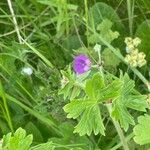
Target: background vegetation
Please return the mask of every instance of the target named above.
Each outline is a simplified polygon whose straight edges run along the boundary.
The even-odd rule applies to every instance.
[[[0,89],[0,137],[10,132],[14,133],[20,126],[26,130],[27,134],[31,134],[34,136],[32,145],[36,150],[35,145],[49,141],[50,144],[45,149],[55,148],[60,150],[67,149],[95,149],[110,150],[122,149],[122,144],[111,120],[107,112],[106,108],[102,108],[102,115],[106,132],[104,137],[100,134],[95,136],[93,133],[89,136],[85,135],[80,137],[78,133],[73,133],[74,127],[79,120],[67,119],[66,114],[62,108],[69,102],[68,94],[65,90],[66,96],[61,90],[62,70],[67,70],[69,64],[72,64],[74,56],[80,53],[86,53],[91,57],[97,59],[97,55],[93,51],[93,47],[97,42],[103,46],[111,43],[121,54],[125,56],[125,45],[124,41],[125,37],[138,37],[143,41],[138,49],[146,54],[147,64],[139,70],[147,80],[150,80],[150,27],[150,1],[148,0],[95,0],[16,0],[12,1],[8,0],[1,0],[0,3]],[[109,72],[118,77],[120,70],[127,73],[135,81],[135,87],[140,93],[145,94],[149,93],[148,89],[144,83],[140,80],[134,69],[134,72],[109,50],[105,49],[102,53],[104,61],[104,68]],[[133,125],[124,133],[127,141],[130,149],[148,150],[149,145],[139,146],[133,139]],[[32,75],[23,74],[22,69],[29,66],[33,71]],[[135,117],[135,122],[137,125],[137,117],[144,114],[133,110],[128,110]],[[119,32],[119,37],[116,35],[111,36],[107,32],[108,28]],[[99,33],[97,26],[103,22],[103,33]],[[97,33],[107,41],[107,44],[103,44],[102,40],[97,39]],[[21,134],[25,135],[24,131],[20,130]],[[149,114],[148,108],[146,113]],[[14,17],[13,14],[11,8],[14,12]],[[17,22],[15,24],[14,18]]]

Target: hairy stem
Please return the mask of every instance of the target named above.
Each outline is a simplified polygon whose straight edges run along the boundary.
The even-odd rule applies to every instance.
[[[129,150],[129,149],[126,139],[120,126],[119,122],[112,118],[113,123],[115,127],[121,141],[122,145],[124,149],[125,150]],[[112,109],[112,104],[106,104],[106,106],[110,115],[111,115]]]

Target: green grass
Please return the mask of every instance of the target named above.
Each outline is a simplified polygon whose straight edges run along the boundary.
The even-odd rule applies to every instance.
[[[124,38],[128,36],[136,37],[138,28],[142,22],[150,19],[150,4],[149,0],[135,1],[137,0],[118,0],[114,1],[110,0],[85,0],[81,1],[75,0],[32,0],[28,1],[24,0],[17,0],[13,1],[9,0],[2,0],[0,3],[0,84],[0,121],[3,125],[0,125],[0,139],[5,134],[9,132],[13,132],[20,126],[24,128],[31,121],[39,131],[45,142],[46,140],[52,139],[60,144],[58,138],[64,138],[62,144],[64,149],[68,149],[72,146],[84,143],[88,143],[94,150],[95,147],[106,150],[109,149],[113,150],[118,149],[122,149],[122,144],[119,140],[119,136],[114,128],[110,132],[110,134],[106,132],[106,136],[97,135],[85,136],[81,137],[72,134],[66,128],[60,127],[62,123],[66,122],[74,126],[74,125],[78,120],[74,121],[66,118],[66,114],[63,110],[63,106],[69,102],[69,98],[65,101],[62,95],[58,95],[58,92],[61,87],[61,79],[62,77],[61,70],[66,70],[69,64],[72,64],[73,58],[76,54],[85,53],[91,57],[93,62],[96,62],[98,56],[91,50],[97,42],[92,43],[90,38],[93,34],[99,38],[97,40],[102,42],[103,44],[102,48],[108,47],[111,52],[122,62],[119,65],[106,67],[106,71],[111,72],[111,68],[117,71],[112,71],[115,76],[118,76],[120,69],[125,73],[128,68],[130,77],[135,77],[136,83],[136,88],[144,94],[149,93],[150,89],[149,78],[149,58],[150,54],[147,46],[145,49],[145,45],[140,47],[140,51],[145,51],[147,62],[146,66],[140,69],[136,69],[128,66],[124,59],[125,53],[125,49]],[[111,43],[106,40],[105,37],[99,34],[97,29],[97,25],[107,18],[113,22],[112,31],[119,31],[120,36]],[[146,149],[145,146],[139,146],[133,142],[132,126],[130,129],[123,135],[128,141],[129,148],[134,149]],[[23,67],[29,67],[33,69],[33,73],[30,77],[21,73]],[[104,8],[100,9],[95,5],[99,2],[102,2],[113,8],[108,9]],[[113,127],[113,125],[104,112],[103,117],[109,120],[106,129],[108,130]],[[65,134],[65,131],[72,137],[73,141],[72,143],[68,140]],[[150,35],[144,35],[143,40],[145,44],[149,38],[150,40]],[[81,140],[77,141],[76,136]],[[118,47],[120,51],[116,50]],[[11,1],[10,5],[7,4]]]

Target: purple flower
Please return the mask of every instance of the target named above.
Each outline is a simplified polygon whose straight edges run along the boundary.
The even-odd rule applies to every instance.
[[[75,57],[74,61],[73,66],[74,71],[78,74],[81,74],[88,71],[91,67],[91,63],[90,59],[86,56],[82,54],[80,55]]]

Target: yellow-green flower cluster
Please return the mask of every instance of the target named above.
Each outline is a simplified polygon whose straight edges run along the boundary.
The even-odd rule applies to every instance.
[[[141,42],[141,40],[137,37],[133,39],[131,37],[127,37],[126,39],[125,37],[125,42],[127,47],[126,48],[127,53],[128,53],[125,58],[125,61],[132,67],[141,67],[145,65],[146,64],[146,60],[145,59],[146,55],[142,52],[139,52],[138,48],[137,48],[138,46]]]

